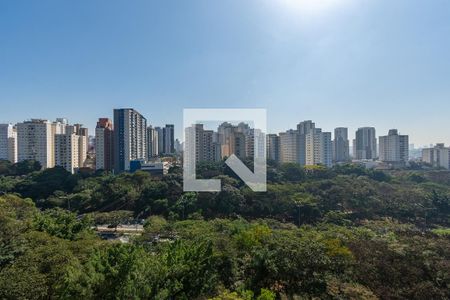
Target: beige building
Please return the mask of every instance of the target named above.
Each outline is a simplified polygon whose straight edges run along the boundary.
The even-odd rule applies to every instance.
[[[247,156],[247,151],[248,149],[246,145],[247,140],[247,136],[250,131],[248,124],[240,123],[236,126],[224,121],[218,128],[218,133],[217,140],[220,145],[221,159],[228,157],[232,154],[236,155],[239,159],[245,159]]]
[[[67,132],[63,134],[55,134],[55,165],[60,166],[64,168],[69,172],[74,173],[76,169],[80,168],[79,153],[79,136],[72,132]]]
[[[434,167],[449,169],[450,169],[450,148],[445,146],[444,144],[437,144],[435,147],[431,148],[427,148],[422,150],[422,161],[430,164]]]
[[[319,128],[315,128],[315,123],[309,120],[297,124],[297,130],[289,130],[280,134],[279,137],[280,159],[281,163],[297,163],[303,166],[308,165],[324,165],[330,167],[332,166],[332,157],[333,153],[332,149],[331,134],[330,132],[324,132]]]
[[[78,160],[79,162],[79,167],[84,167],[86,163],[87,158],[87,154],[89,146],[89,140],[88,129],[83,127],[82,124],[75,124],[74,126],[73,124],[73,132],[77,135],[79,140],[78,142],[79,148],[78,152],[79,156]],[[69,126],[69,128],[72,128],[72,126]]]
[[[322,132],[321,129],[315,128],[309,132],[306,136],[306,161],[305,165],[309,166],[318,165],[323,165],[328,167],[332,167],[332,153],[331,132]]]
[[[389,163],[400,164],[406,164],[409,159],[409,137],[406,135],[399,135],[397,129],[390,129],[387,136],[379,136],[379,160],[383,162]]]
[[[18,161],[29,160],[34,160],[39,162],[43,168],[51,168],[55,166],[54,157],[54,131],[51,121],[39,119],[32,119],[32,120],[17,124],[17,135],[18,157]]]
[[[193,140],[189,140],[190,144],[195,147],[195,158],[196,162],[203,162],[207,161],[212,162],[221,160],[220,147],[218,140],[217,134],[212,130],[205,130],[203,124],[194,124],[192,127],[187,129],[191,132],[186,136]]]
[[[87,157],[88,145],[88,132],[86,128],[83,128],[81,124],[69,125],[65,124],[65,126],[60,127],[57,131],[62,133],[55,134],[55,165],[63,167],[69,172],[74,173],[78,169],[84,166]],[[54,125],[58,128],[59,124]]]
[[[69,125],[66,119],[58,118],[55,122],[39,119],[34,119],[17,124],[17,145],[18,161],[29,160],[35,160],[39,162],[43,168],[51,168],[55,166],[61,166],[73,173],[77,168],[82,167],[87,158],[88,144],[88,131],[79,124]]]
[[[293,130],[289,130],[279,134],[280,148],[280,163],[299,163],[300,159],[300,144],[299,142],[300,136],[297,131]]]
[[[111,120],[107,118],[99,118],[96,126],[95,133],[95,152],[96,170],[100,170],[113,171],[113,159],[114,155],[113,148],[113,125]]]

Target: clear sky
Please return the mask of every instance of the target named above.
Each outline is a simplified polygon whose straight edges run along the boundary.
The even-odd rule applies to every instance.
[[[145,115],[152,125],[174,123],[181,136],[182,108],[267,108],[270,132],[278,132],[295,127],[300,120],[311,119],[328,132],[339,126],[349,127],[352,135],[357,127],[376,126],[378,135],[385,134],[389,128],[397,128],[418,145],[440,142],[450,143],[450,0],[211,0],[118,1],[108,0],[47,1],[1,0],[0,5],[0,123],[21,121],[25,119],[67,117],[71,123],[80,122],[93,129],[98,117],[112,117],[112,108],[133,107]]]

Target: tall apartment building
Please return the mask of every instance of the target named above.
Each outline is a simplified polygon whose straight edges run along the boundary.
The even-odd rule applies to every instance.
[[[316,127],[315,123],[310,120],[305,121],[301,122],[297,125],[297,134],[299,135],[298,140],[298,163],[303,166],[307,165],[306,156],[307,149],[306,146],[306,139],[307,135],[315,131]]]
[[[266,138],[264,133],[259,129],[256,129],[252,128],[246,131],[245,132],[245,143],[246,151],[245,156],[248,158],[265,158],[266,156],[266,144],[265,140]]]
[[[341,162],[348,162],[350,159],[349,145],[348,132],[348,128],[339,127],[334,130],[333,152],[333,161],[338,163]]]
[[[84,167],[87,157],[89,139],[88,134],[88,129],[81,126],[81,124],[68,125],[66,121],[61,123],[58,120],[51,125],[55,128],[56,126],[56,132],[60,132],[54,135],[54,143],[55,165],[63,167],[69,172],[74,173],[78,168]]]
[[[148,156],[147,154],[148,159],[154,158],[155,157],[159,155],[159,144],[158,131],[150,125],[147,129],[147,148]]]
[[[296,130],[290,130],[283,132],[279,133],[280,149],[280,163],[300,163],[300,136]]]
[[[377,145],[376,132],[375,128],[371,127],[365,127],[359,128],[356,132],[356,137],[354,141],[353,149],[354,153],[354,158],[358,160],[372,160],[377,158]]]
[[[244,133],[236,127],[233,127],[233,129],[225,138],[225,142],[221,146],[221,152],[222,158],[228,157],[233,154],[242,160],[246,158],[246,137]]]
[[[99,118],[96,126],[95,133],[95,145],[96,169],[100,170],[113,171],[114,159],[113,124],[109,118]]]
[[[18,161],[29,160],[34,160],[39,162],[43,168],[51,168],[55,166],[54,157],[54,134],[55,128],[49,120],[34,119],[16,124],[17,130]]]
[[[222,145],[226,143],[226,141],[228,138],[232,133],[235,130],[233,125],[232,124],[227,122],[223,122],[223,123],[219,125],[218,130],[219,143]]]
[[[119,173],[130,170],[130,161],[134,160],[147,159],[147,121],[140,113],[133,109],[129,108],[123,109],[114,109],[114,172]]]
[[[174,125],[170,124],[166,124],[166,125],[163,129],[163,148],[164,154],[173,154],[175,153],[174,134]]]
[[[80,168],[80,152],[79,154],[80,146],[79,148],[80,137],[71,129],[67,128],[65,133],[57,134],[55,136],[55,165],[60,166],[64,168],[69,172],[74,173],[76,169]]]
[[[224,122],[218,127],[217,138],[220,148],[221,158],[226,158],[233,154],[242,160],[246,158],[248,154],[254,155],[254,141],[249,141],[254,138],[248,136],[253,133],[248,124],[244,123],[240,123],[236,126],[235,126],[228,122]],[[247,143],[252,143],[252,150],[250,150],[250,146],[247,146]]]
[[[444,168],[448,170],[450,170],[450,147],[446,147],[443,143],[439,144],[438,144],[434,147],[430,148],[426,148],[422,150],[422,161],[430,164],[434,167],[440,168]]]
[[[220,146],[218,142],[217,135],[213,130],[205,130],[203,124],[194,124],[194,125],[186,129],[186,146],[187,151],[194,151],[195,155],[195,162],[203,162],[207,161],[211,162],[220,161]]]
[[[79,156],[78,160],[79,162],[79,167],[84,167],[87,159],[87,155],[89,148],[89,138],[88,129],[83,127],[82,124],[75,124],[72,126],[70,126],[71,130],[78,136],[79,152],[78,150]]]
[[[297,132],[301,135],[305,135],[309,133],[315,129],[315,123],[310,120],[305,121],[301,122],[297,125]]]
[[[402,164],[406,164],[409,159],[409,137],[406,135],[399,135],[398,130],[394,129],[390,129],[387,136],[379,136],[379,157],[380,161],[388,163]]]
[[[7,160],[13,163],[17,163],[17,135],[16,128],[11,124],[0,124],[0,160]]]
[[[322,132],[322,130],[318,128],[314,128],[309,131],[306,135],[306,150],[305,165],[309,166],[318,165],[323,165],[328,167],[332,167],[332,153],[331,132]]]
[[[266,155],[267,159],[272,160],[278,163],[280,162],[280,137],[276,134],[268,134],[266,140],[266,149],[267,153]]]
[[[222,158],[228,157],[232,155],[233,154],[235,155],[242,160],[246,158],[246,137],[243,132],[233,131],[231,134],[226,137],[225,143],[221,145],[221,154]]]
[[[315,123],[309,120],[297,124],[297,130],[289,130],[283,133],[280,133],[280,161],[283,163],[290,162],[297,163],[303,166],[308,165],[324,165],[329,167],[332,166],[332,153],[331,132],[322,132],[321,128],[316,128]]]
[[[155,127],[155,130],[157,134],[158,141],[158,145],[156,149],[157,149],[157,155],[161,155],[164,154],[164,132],[163,128],[159,127]]]

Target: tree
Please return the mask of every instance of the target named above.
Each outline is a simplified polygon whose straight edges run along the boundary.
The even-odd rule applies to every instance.
[[[197,202],[197,194],[193,192],[189,192],[184,194],[179,198],[175,204],[174,208],[177,212],[182,220],[186,219],[187,216],[195,211],[196,206]]]
[[[0,159],[0,175],[1,175],[5,176],[10,175],[12,167],[12,163],[10,161],[6,160]]]
[[[49,234],[63,239],[74,240],[80,237],[81,234],[89,232],[92,222],[89,216],[85,216],[78,220],[77,217],[74,213],[58,208],[46,210],[42,213],[37,215],[34,221],[34,228],[39,231],[43,231]]]
[[[96,225],[107,225],[110,227],[114,228],[116,230],[119,225],[129,223],[133,218],[133,211],[117,210],[115,211],[108,212],[94,213],[94,216],[93,214],[94,221]]]
[[[18,162],[13,165],[10,174],[15,175],[21,176],[23,175],[27,175],[34,172],[39,171],[43,168],[42,167],[41,165],[38,161],[30,160],[24,160],[19,162]]]
[[[293,196],[293,201],[297,210],[297,216],[298,226],[304,223],[311,223],[320,218],[320,211],[317,204],[317,200],[312,196],[307,194],[302,193],[298,193]]]
[[[301,181],[305,179],[305,172],[303,168],[299,165],[294,163],[284,163],[286,164],[282,164],[280,169],[281,171],[283,180],[293,182],[297,182]]]
[[[5,299],[41,299],[64,298],[64,291],[67,277],[71,273],[76,277],[80,274],[76,270],[81,270],[81,266],[78,260],[69,249],[69,242],[54,237],[50,237],[48,234],[39,232],[30,232],[26,236],[25,252],[0,272],[0,298]],[[77,272],[77,275],[71,272]]]
[[[34,217],[38,212],[31,199],[21,199],[20,197],[13,195],[4,195],[0,197],[0,270],[9,263],[25,251],[22,235],[30,229]]]

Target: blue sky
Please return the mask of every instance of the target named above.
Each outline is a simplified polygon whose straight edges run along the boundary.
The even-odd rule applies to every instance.
[[[378,135],[386,134],[389,128],[398,128],[401,133],[409,134],[411,141],[419,145],[440,142],[450,143],[450,0],[221,0],[115,1],[111,0],[47,1],[26,1],[0,0],[0,122],[16,122],[33,117],[53,119],[66,116],[72,122],[80,122],[92,129],[98,117],[112,117],[112,109],[116,107],[134,107],[147,117],[151,124],[174,123],[181,136],[182,108],[268,108],[269,131],[276,132],[295,127],[300,120],[312,119],[327,132],[338,126],[350,127],[351,137],[357,127],[376,126]]]

